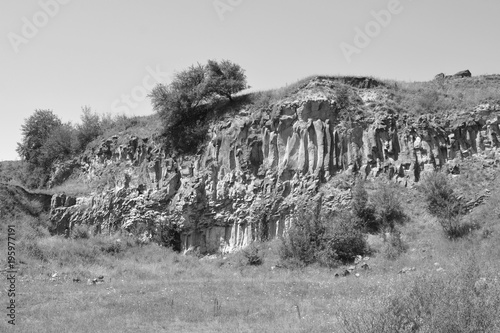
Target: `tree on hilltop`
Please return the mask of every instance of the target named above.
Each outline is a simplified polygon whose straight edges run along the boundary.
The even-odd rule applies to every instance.
[[[226,97],[232,102],[232,95],[242,90],[246,89],[247,85],[244,70],[238,65],[233,63],[228,60],[223,60],[219,63],[213,60],[209,60],[207,65],[208,83],[208,89],[211,93]]]
[[[164,124],[164,133],[174,148],[178,148],[185,152],[194,150],[199,143],[204,139],[206,124],[200,124],[201,119],[206,115],[208,103],[219,97],[227,98],[232,102],[232,95],[246,88],[246,77],[242,68],[238,65],[226,60],[219,62],[210,59],[205,67],[199,63],[191,66],[187,69],[175,74],[174,78],[169,85],[159,84],[151,91],[150,96],[153,108],[160,116]]]
[[[50,110],[43,110],[37,109],[30,117],[26,119],[24,124],[20,127],[23,135],[22,142],[18,144],[16,151],[23,160],[36,165],[42,164],[42,156],[41,149],[51,134],[53,130],[62,125],[61,120]]]

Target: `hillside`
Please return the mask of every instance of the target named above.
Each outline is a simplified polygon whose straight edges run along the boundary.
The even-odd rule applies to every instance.
[[[209,107],[209,112],[185,124],[188,131],[196,124],[206,134],[193,153],[168,148],[159,116],[120,118],[79,154],[53,165],[49,189],[27,190],[17,183],[24,178],[22,162],[0,163],[0,234],[7,235],[7,224],[16,232],[17,322],[22,332],[347,332],[351,333],[408,332],[498,332],[500,328],[500,240],[500,180],[498,152],[500,77],[487,76],[415,83],[391,82],[367,77],[310,77],[282,89],[236,96],[233,102],[219,101]],[[6,275],[8,260],[5,255],[0,261]],[[7,237],[1,237],[0,246],[7,249]],[[9,325],[0,321],[0,331]]]
[[[280,90],[240,96],[232,103],[214,105],[212,114],[206,115],[207,137],[196,154],[182,154],[167,150],[163,145],[160,132],[142,129],[156,123],[152,118],[118,132],[110,132],[90,145],[84,154],[67,163],[56,165],[52,178],[54,185],[71,175],[87,185],[89,195],[75,198],[76,205],[69,207],[52,207],[51,219],[60,232],[85,222],[97,230],[126,230],[145,240],[160,239],[164,233],[173,233],[182,249],[197,248],[202,252],[228,251],[245,246],[261,238],[268,239],[283,236],[298,203],[308,202],[332,210],[349,206],[350,194],[349,186],[343,188],[334,185],[340,178],[360,174],[368,180],[383,176],[404,186],[413,186],[426,172],[441,169],[458,174],[464,158],[474,156],[487,165],[496,165],[497,161],[494,151],[498,145],[498,101],[499,77],[494,75],[414,84],[353,77],[312,77]]]

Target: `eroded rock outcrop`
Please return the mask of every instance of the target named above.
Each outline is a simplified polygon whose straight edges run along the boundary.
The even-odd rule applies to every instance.
[[[401,116],[383,108],[368,108],[369,104],[385,98],[383,89],[365,89],[381,85],[365,80],[356,83],[359,87],[353,89],[350,99],[355,108],[346,111],[339,104],[335,81],[317,77],[290,97],[257,111],[244,110],[230,119],[226,118],[212,124],[209,139],[200,153],[194,156],[171,156],[157,137],[108,138],[79,160],[81,172],[88,179],[102,179],[103,186],[89,196],[75,199],[68,204],[53,200],[52,219],[58,232],[82,223],[92,226],[95,232],[106,232],[122,229],[137,235],[145,241],[153,239],[162,240],[166,234],[180,244],[181,248],[199,247],[200,251],[229,251],[246,245],[254,240],[281,236],[291,224],[291,214],[298,205],[309,201],[324,209],[337,209],[350,203],[350,191],[332,185],[339,174],[359,173],[369,178],[382,174],[404,185],[410,185],[419,180],[423,172],[445,167],[456,170],[457,159],[473,154],[487,154],[499,147],[499,106],[486,104],[451,116]]]

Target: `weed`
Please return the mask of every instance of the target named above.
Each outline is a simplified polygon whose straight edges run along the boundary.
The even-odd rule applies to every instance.
[[[263,263],[263,259],[262,255],[259,251],[258,247],[253,242],[250,246],[245,249],[242,250],[242,252],[247,261],[247,264],[253,266],[257,266],[262,264]]]
[[[74,239],[88,239],[90,236],[90,234],[87,226],[83,225],[78,225],[74,227],[71,232],[71,237]]]
[[[388,239],[386,239],[385,245],[383,251],[386,258],[390,260],[394,260],[407,251],[408,247],[403,240],[400,231],[395,230],[389,234]]]
[[[440,275],[436,274],[420,276],[413,281],[410,286],[406,286],[380,299],[369,300],[370,306],[361,312],[350,310],[341,311],[341,316],[345,332],[454,332],[497,332],[500,327],[500,286],[497,280],[490,278],[481,278],[481,272],[473,256],[468,257],[464,261],[459,271],[451,275]]]

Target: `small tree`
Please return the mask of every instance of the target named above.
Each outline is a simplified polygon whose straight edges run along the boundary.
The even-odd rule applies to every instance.
[[[19,155],[26,163],[24,173],[22,177],[26,186],[31,187],[40,187],[44,185],[48,179],[51,165],[51,161],[44,146],[55,130],[62,126],[61,120],[50,110],[41,110],[37,109],[29,118],[27,118],[21,128],[23,137],[16,150]]]
[[[52,131],[42,147],[41,146],[42,160],[42,166],[48,170],[56,160],[62,160],[71,156],[78,148],[77,134],[71,123],[65,123]]]
[[[77,136],[79,144],[79,149],[84,150],[87,145],[96,138],[103,133],[102,125],[101,120],[98,114],[92,112],[91,108],[87,106],[82,107],[81,124],[77,125]]]
[[[168,85],[160,84],[155,87],[149,95],[154,109],[162,118],[164,125],[164,133],[173,147],[182,151],[193,151],[205,137],[207,125],[200,123],[207,113],[207,109],[205,105],[218,96],[223,96],[232,99],[231,95],[246,87],[246,78],[241,67],[225,60],[220,63],[210,60],[206,66],[200,64],[194,65],[183,71],[176,73],[172,82]]]
[[[360,227],[369,231],[377,231],[378,227],[375,218],[374,214],[375,212],[373,206],[369,204],[369,197],[367,192],[365,188],[365,182],[360,178],[358,178],[352,190],[352,200],[351,202],[352,212],[356,221]]]
[[[378,227],[392,232],[394,229],[397,222],[402,222],[405,217],[405,215],[395,188],[394,185],[382,184],[380,188],[371,198],[374,209],[374,214]]]
[[[219,63],[213,60],[209,60],[207,66],[208,81],[207,88],[210,93],[225,97],[232,101],[232,95],[242,90],[246,89],[247,85],[244,70],[238,65],[233,63],[228,60],[223,60]]]
[[[350,94],[348,86],[344,85],[341,85],[336,92],[337,94],[337,104],[340,109],[346,109],[349,107],[350,103]]]
[[[42,110],[38,109],[30,117],[25,120],[25,124],[21,128],[23,137],[21,143],[18,143],[17,151],[20,157],[29,163],[38,166],[43,165],[41,158],[41,150],[40,150],[54,129],[62,125],[61,120],[50,110]]]
[[[428,205],[428,210],[437,217],[445,233],[450,239],[454,239],[462,237],[466,235],[473,230],[477,228],[477,225],[468,222],[464,220],[464,206],[462,200],[455,195],[452,185],[447,176],[441,172],[434,172],[427,175],[422,181],[419,188],[424,194]]]
[[[318,262],[321,266],[334,267],[342,263],[349,262],[353,260],[356,256],[364,254],[366,250],[366,242],[362,233],[353,215],[348,212],[341,212],[334,215],[319,215],[308,209],[300,209],[294,219],[292,227],[288,230],[288,234],[283,240],[280,249],[280,257],[285,264],[291,264],[297,266],[303,266]]]

